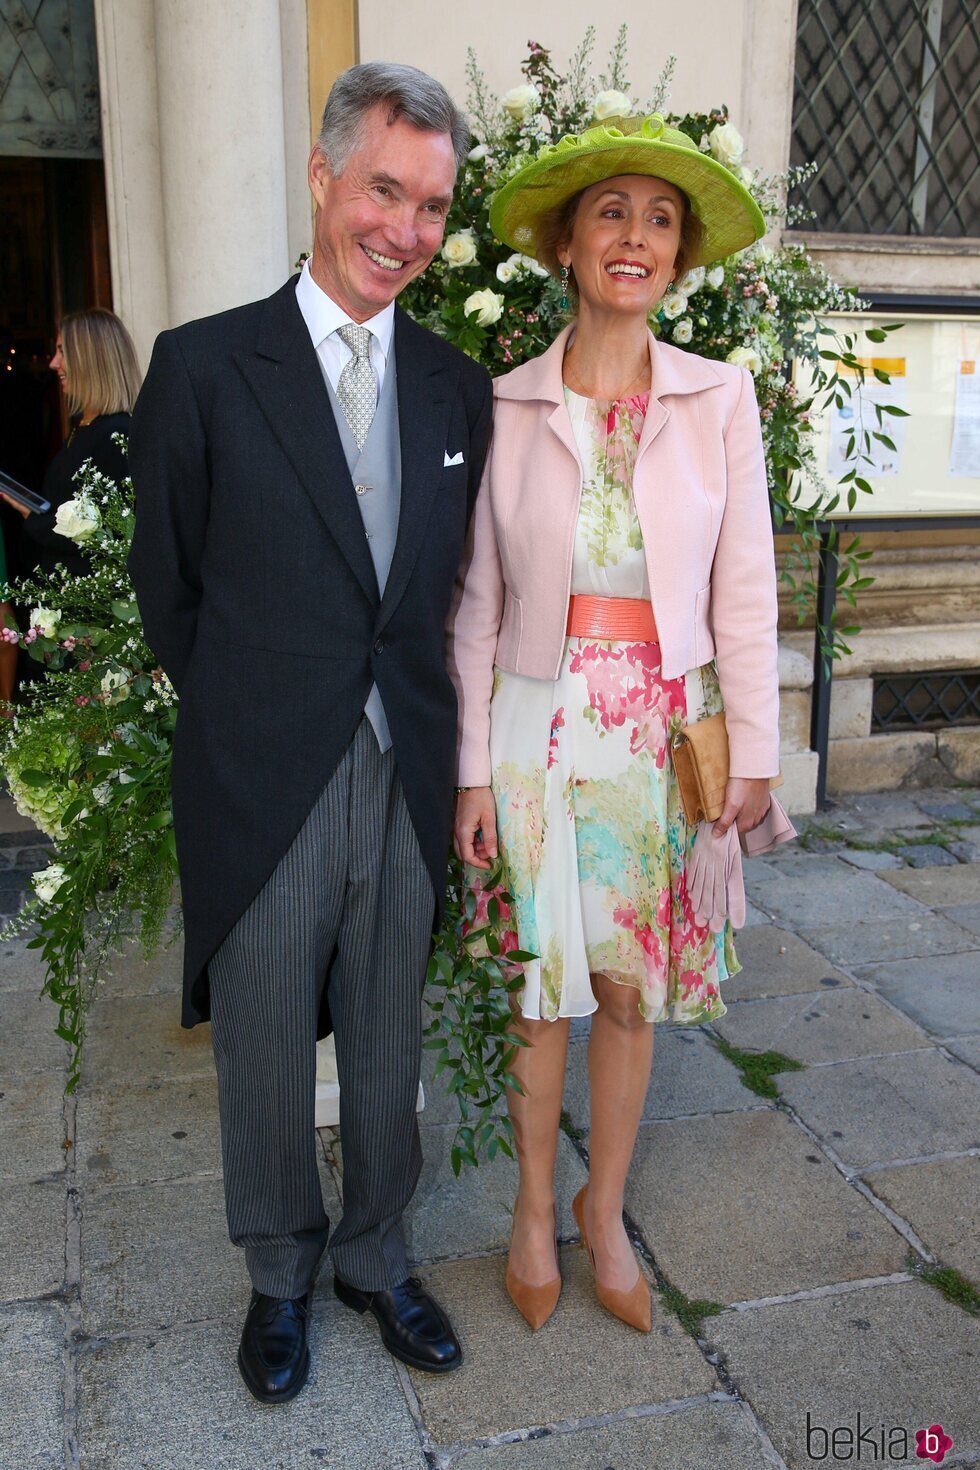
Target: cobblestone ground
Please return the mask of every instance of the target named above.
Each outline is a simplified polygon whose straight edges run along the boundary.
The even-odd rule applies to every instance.
[[[570,1199],[588,1171],[587,1022],[573,1038],[557,1179],[564,1288],[557,1313],[540,1333],[530,1334],[502,1290],[515,1172],[506,1160],[454,1179],[448,1164],[454,1105],[428,1077],[422,1122],[426,1165],[410,1218],[412,1250],[423,1276],[456,1318],[467,1359],[460,1373],[437,1379],[401,1369],[381,1350],[374,1325],[336,1303],[326,1266],[314,1294],[311,1383],[290,1406],[260,1407],[245,1392],[233,1360],[248,1288],[241,1257],[226,1241],[213,1067],[206,1027],[184,1033],[177,1025],[178,954],[120,961],[91,1018],[83,1083],[65,1098],[66,1061],[35,955],[17,941],[0,946],[0,1406],[2,1470],[81,1466],[88,1470],[286,1470],[322,1466],[356,1470],[578,1470],[756,1470],[826,1463],[975,1466],[980,1452],[976,1302],[980,1027],[980,790],[960,789],[856,798],[809,822],[802,842],[748,866],[749,920],[737,943],[744,971],[724,987],[729,1013],[711,1027],[657,1029],[653,1077],[628,1192],[628,1219],[655,1293],[654,1331],[641,1338],[598,1307],[571,1219]],[[0,908],[15,911],[46,848],[6,805],[0,815]],[[334,1218],[342,1179],[334,1136],[323,1131],[323,1191]],[[915,1431],[939,1424],[953,1443],[943,1459],[917,1458]],[[773,1096],[752,1089],[765,1051],[803,1065],[771,1074]]]

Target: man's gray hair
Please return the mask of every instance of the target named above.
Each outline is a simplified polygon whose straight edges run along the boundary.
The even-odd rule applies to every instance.
[[[442,84],[421,70],[400,63],[368,62],[355,65],[343,72],[333,84],[324,109],[317,145],[326,158],[334,177],[341,175],[360,140],[363,120],[372,108],[380,104],[387,108],[387,123],[403,118],[418,129],[450,134],[458,169],[470,146],[471,130],[465,114],[457,107]]]

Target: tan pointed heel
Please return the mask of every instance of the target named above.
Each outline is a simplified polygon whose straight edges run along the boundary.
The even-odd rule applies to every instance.
[[[583,1247],[589,1256],[593,1271],[596,1295],[603,1307],[618,1319],[644,1333],[651,1332],[651,1298],[649,1288],[641,1271],[633,1288],[627,1291],[604,1286],[598,1278],[594,1255],[584,1223],[584,1197],[588,1186],[584,1186],[573,1199],[572,1210],[581,1235]]]
[[[505,1282],[506,1288],[513,1302],[532,1330],[537,1331],[552,1315],[557,1305],[562,1287],[562,1279],[560,1273],[550,1281],[536,1286],[525,1282],[514,1273],[508,1260]],[[555,1240],[556,1259],[558,1259],[557,1214],[556,1209]]]

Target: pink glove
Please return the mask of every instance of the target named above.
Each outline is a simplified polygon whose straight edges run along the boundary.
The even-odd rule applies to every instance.
[[[731,907],[733,897],[740,916],[738,923],[744,924],[745,904],[738,836],[734,822],[723,836],[715,837],[712,822],[700,822],[687,867],[687,884],[693,910],[698,923],[707,925],[712,932],[717,933],[723,929],[726,918],[731,915],[734,924],[737,918]]]
[[[740,839],[742,849],[746,855],[752,857],[761,855],[770,851],[780,844],[797,836],[797,832],[787,814],[775,796],[771,794],[769,809],[760,823]]]

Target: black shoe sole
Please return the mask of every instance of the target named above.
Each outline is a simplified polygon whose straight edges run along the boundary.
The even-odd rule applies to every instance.
[[[382,1343],[391,1356],[420,1371],[439,1374],[455,1371],[462,1366],[463,1359],[461,1350],[457,1357],[446,1363],[436,1364],[416,1357],[388,1341],[382,1328],[380,1335]],[[365,1294],[359,1289],[350,1286],[335,1277],[334,1282],[335,1295],[346,1306],[361,1315],[370,1310],[370,1301],[365,1299]]]
[[[308,1348],[296,1379],[285,1389],[274,1393],[268,1393],[258,1390],[250,1380],[244,1362],[241,1347],[239,1347],[237,1361],[240,1374],[248,1390],[257,1401],[268,1404],[285,1403],[296,1397],[306,1384],[309,1374],[310,1360]]]

